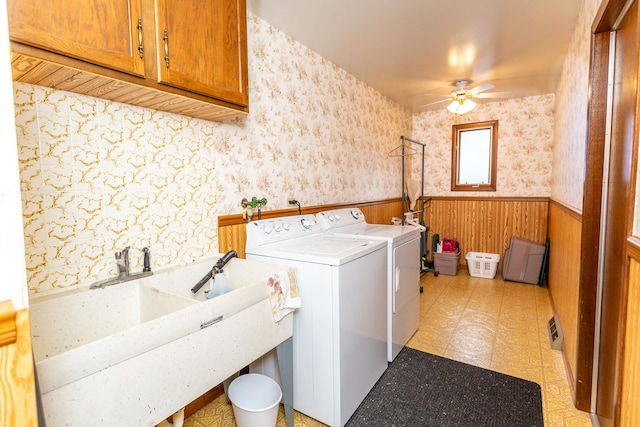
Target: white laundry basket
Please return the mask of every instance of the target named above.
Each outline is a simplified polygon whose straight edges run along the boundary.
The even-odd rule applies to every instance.
[[[469,274],[473,277],[477,277],[493,279],[496,274],[497,268],[500,258],[499,254],[476,252],[467,252],[466,259],[468,264]]]
[[[228,388],[228,398],[232,402],[233,410],[237,427],[276,427],[279,404],[282,397],[282,393],[279,384],[269,377],[261,374],[250,373],[240,376],[232,381]]]

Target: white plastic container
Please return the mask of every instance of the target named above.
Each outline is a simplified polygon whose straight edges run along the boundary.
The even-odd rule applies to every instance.
[[[279,384],[269,377],[261,374],[250,373],[240,376],[231,382],[227,392],[229,400],[232,402],[233,410],[237,427],[276,427],[279,404],[282,397],[282,393]]]
[[[467,252],[466,258],[470,275],[474,277],[486,278],[493,279],[496,274],[497,268],[500,258],[499,254],[476,252]]]

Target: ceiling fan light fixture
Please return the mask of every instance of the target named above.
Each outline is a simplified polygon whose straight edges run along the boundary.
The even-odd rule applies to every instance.
[[[462,115],[474,109],[477,104],[470,99],[466,98],[467,99],[457,99],[452,102],[447,108],[451,113]]]

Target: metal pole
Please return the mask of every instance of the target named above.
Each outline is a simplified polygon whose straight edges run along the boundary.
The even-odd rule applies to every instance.
[[[402,138],[407,141],[423,146],[423,147],[427,145],[418,141],[407,138],[403,136]]]
[[[425,144],[422,144],[422,160],[421,171],[422,175],[421,176],[421,210],[422,212],[420,217],[421,219],[422,224],[426,223],[425,222],[424,219],[424,210],[425,212],[424,203],[424,170],[425,148]]]
[[[405,197],[404,193],[405,185],[405,160],[406,162],[405,153],[405,137],[401,135],[402,147],[402,176],[401,183],[402,187],[401,192],[402,214],[401,219],[401,225],[405,225]]]

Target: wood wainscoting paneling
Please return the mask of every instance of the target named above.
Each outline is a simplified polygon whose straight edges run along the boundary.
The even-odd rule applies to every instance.
[[[640,383],[640,238],[629,238],[627,244],[628,252],[630,256],[629,271],[628,294],[626,316],[625,339],[620,407],[620,426],[640,426],[640,420]]]
[[[547,236],[548,211],[549,199],[545,197],[539,198],[514,197],[510,198],[502,197],[432,197],[430,203],[426,203],[425,224],[429,227],[428,248],[432,253],[431,243],[433,234],[438,234],[441,240],[445,238],[454,238],[459,242],[461,250],[460,265],[466,265],[465,255],[469,251],[499,254],[501,259],[497,270],[501,270],[503,253],[508,247],[512,236],[529,240],[544,244]]]
[[[402,216],[402,202],[400,198],[375,201],[344,204],[334,204],[311,206],[306,206],[301,208],[303,214],[315,214],[323,211],[348,207],[358,207],[363,212],[368,223],[377,224],[391,224],[391,218]],[[241,214],[237,214],[218,217],[218,245],[220,253],[225,253],[231,250],[235,250],[240,258],[245,258],[246,230],[246,223]],[[281,210],[267,210],[262,212],[262,219],[290,216],[299,214],[298,209],[283,209]],[[258,217],[254,211],[254,220]]]
[[[580,276],[582,220],[581,215],[558,202],[552,200],[549,207],[549,236],[550,240],[549,263],[549,287],[554,309],[558,317],[564,334],[563,343],[563,353],[573,394],[575,394],[577,357],[578,319]]]
[[[15,318],[16,324],[16,339],[14,343],[0,347],[0,426],[13,426],[36,427],[38,423],[35,388],[30,326],[28,309],[17,310]]]
[[[517,197],[512,198],[492,197],[434,197],[425,199],[430,201],[425,203],[425,223],[429,228],[428,245],[431,252],[431,236],[437,232],[441,238],[448,237],[456,238],[460,243],[463,255],[459,258],[461,265],[466,265],[464,254],[469,251],[496,253],[503,255],[510,242],[510,238],[514,236],[541,243],[545,242],[547,235],[548,211],[549,199]],[[402,213],[402,205],[401,198],[368,202],[324,205],[301,208],[304,214],[315,214],[322,211],[353,206],[358,207],[364,212],[367,222],[378,224],[391,224],[392,217],[400,217]],[[218,217],[218,231],[219,251],[223,253],[235,249],[239,257],[244,257],[246,237],[245,230],[246,224],[241,214]],[[285,210],[263,211],[262,219],[299,214],[298,209],[283,209]]]
[[[226,253],[231,250],[235,250],[239,258],[245,258],[246,230],[245,222],[240,224],[234,224],[218,226],[218,245],[220,253]]]

